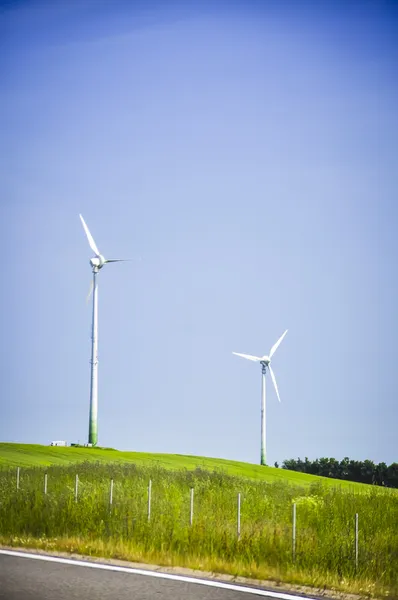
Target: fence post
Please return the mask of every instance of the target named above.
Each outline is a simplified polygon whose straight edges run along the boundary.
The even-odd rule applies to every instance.
[[[76,474],[75,481],[75,502],[79,501],[78,500],[78,485],[79,481],[78,474]]]
[[[113,479],[111,479],[110,484],[110,493],[109,502],[111,508],[113,501],[113,483],[114,485]]]
[[[355,515],[355,567],[357,571],[358,569],[358,559],[359,541],[359,528],[358,526],[359,516],[357,512]]]
[[[194,500],[194,490],[195,489],[191,488],[190,493],[190,526],[192,526],[193,522],[193,518]]]
[[[17,473],[16,488],[18,492],[20,485],[20,467],[17,467]]]
[[[151,513],[151,498],[152,482],[153,481],[149,480],[148,489],[148,522],[150,521]]]
[[[296,503],[293,503],[292,518],[292,556],[293,562],[295,562],[296,556]]]
[[[237,506],[237,534],[238,540],[240,540],[241,528],[241,495],[242,494],[238,493]]]
[[[47,473],[45,473],[44,478],[44,494],[47,494]]]

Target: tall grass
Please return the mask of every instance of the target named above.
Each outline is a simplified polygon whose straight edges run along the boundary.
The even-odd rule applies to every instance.
[[[0,536],[3,541],[34,540],[52,540],[52,548],[60,547],[60,540],[75,540],[75,550],[95,553],[106,546],[107,554],[123,558],[137,558],[189,566],[218,565],[218,570],[256,577],[278,572],[280,578],[305,583],[331,582],[342,589],[398,592],[398,493],[370,488],[367,493],[349,492],[316,483],[304,488],[277,482],[271,484],[243,479],[220,472],[211,473],[200,469],[193,471],[169,471],[156,466],[144,467],[131,464],[102,464],[84,463],[78,465],[23,469],[20,474],[20,489],[16,490],[16,469],[0,472]],[[295,562],[292,553],[292,504],[297,506],[297,534]],[[359,513],[359,547],[358,566],[355,561],[355,513]],[[237,493],[241,492],[241,537],[237,536]],[[195,490],[193,523],[190,527],[190,488]],[[148,522],[148,480],[152,482],[151,518]],[[75,475],[79,474],[79,494],[75,502]],[[114,482],[112,506],[109,501],[111,478]],[[47,494],[44,494],[44,472],[48,475]]]

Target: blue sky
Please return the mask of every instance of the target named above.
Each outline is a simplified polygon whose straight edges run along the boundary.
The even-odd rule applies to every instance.
[[[395,3],[377,1],[316,2],[104,2],[2,2],[0,14],[0,237],[2,265],[0,440],[47,443],[54,439],[87,441],[91,311],[84,301],[90,284],[89,248],[78,216],[82,212],[104,256],[142,257],[141,261],[106,266],[99,276],[99,443],[122,449],[213,456],[259,462],[261,369],[232,355],[232,351],[264,355],[287,327],[289,332],[272,361],[283,403],[268,386],[267,411],[268,463],[298,456],[370,459],[390,463],[397,459],[397,393],[396,360],[398,281],[397,275],[398,103],[398,13]]]

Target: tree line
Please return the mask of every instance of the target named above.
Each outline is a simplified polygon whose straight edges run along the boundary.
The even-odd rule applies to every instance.
[[[306,457],[304,461],[299,458],[285,460],[281,468],[295,471],[332,478],[376,485],[394,488],[398,488],[398,463],[393,463],[388,466],[383,462],[376,464],[370,460],[361,461],[351,460],[347,457],[340,461],[333,458],[322,458],[311,461]],[[275,463],[275,467],[279,467],[278,463]]]

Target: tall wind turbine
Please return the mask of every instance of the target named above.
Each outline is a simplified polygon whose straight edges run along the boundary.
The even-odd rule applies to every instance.
[[[261,410],[261,465],[266,465],[266,379],[265,379],[267,368],[269,370],[273,384],[274,385],[277,397],[280,403],[280,398],[275,376],[270,364],[272,357],[284,338],[288,331],[287,329],[270,350],[269,355],[265,355],[260,357],[233,352],[233,354],[255,362],[260,362],[262,369],[262,387]]]
[[[80,218],[88,240],[91,249],[96,256],[90,259],[90,264],[92,268],[93,278],[88,298],[92,292],[93,294],[92,325],[91,371],[90,384],[90,404],[89,427],[88,443],[94,446],[97,444],[98,438],[97,415],[98,411],[98,290],[97,275],[99,271],[104,265],[108,263],[125,261],[130,259],[107,259],[100,253],[96,244],[81,214]]]

